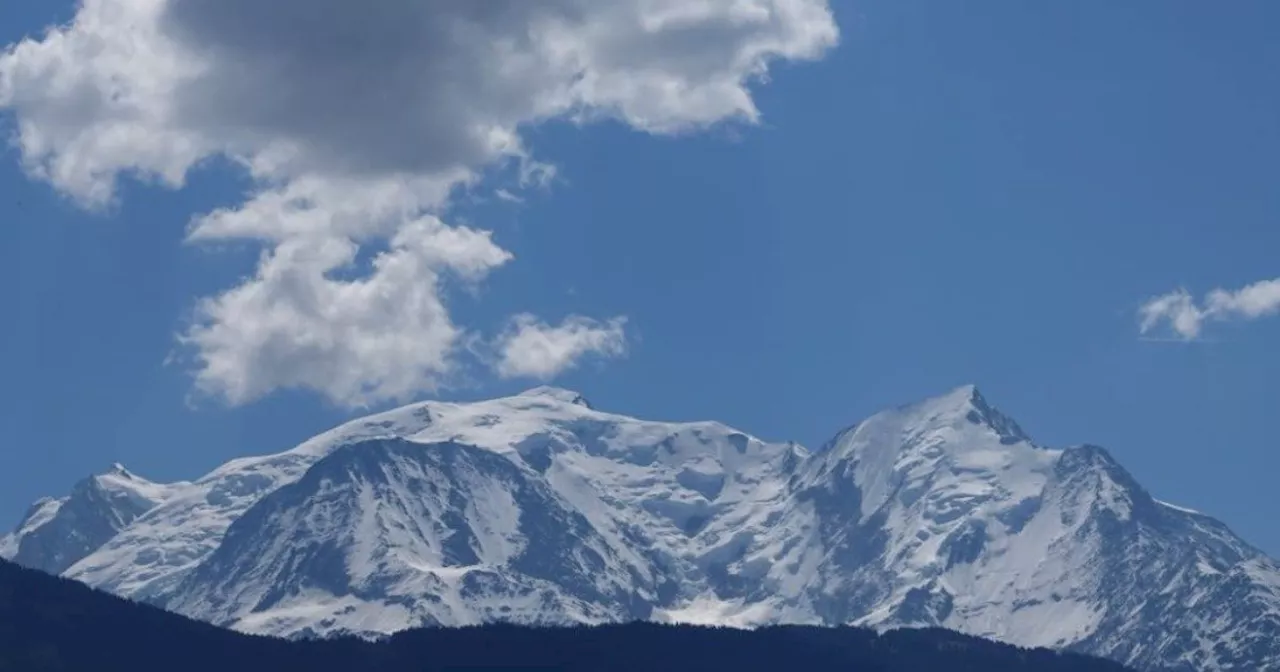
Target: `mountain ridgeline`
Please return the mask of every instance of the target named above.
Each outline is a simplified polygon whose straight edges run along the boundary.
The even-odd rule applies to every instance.
[[[1082,652],[1145,670],[1280,670],[1280,566],[1210,517],[1155,500],[1103,448],[1044,448],[970,386],[936,398],[880,413],[842,432],[819,451],[764,441],[719,423],[656,423],[595,410],[577,393],[551,388],[470,404],[426,402],[353,421],[277,455],[234,460],[193,482],[158,486],[135,476],[91,479],[100,496],[44,500],[0,546],[3,557],[206,622],[250,633],[296,638],[385,635],[423,626],[471,626],[496,623],[572,626],[635,622],[752,627],[807,625],[926,629],[923,634],[898,633],[863,643],[938,636],[936,627],[1023,646]],[[573,630],[607,638],[608,633],[678,638],[684,630],[634,625],[623,629]],[[820,639],[827,636],[787,628],[764,630],[760,637]],[[696,633],[710,641],[744,636],[713,629]]]

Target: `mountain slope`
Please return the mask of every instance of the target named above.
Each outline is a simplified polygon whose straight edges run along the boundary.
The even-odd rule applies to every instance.
[[[880,635],[866,630],[789,628],[743,631],[636,624],[595,628],[526,629],[498,626],[410,631],[377,643],[351,639],[298,641],[246,636],[102,593],[78,583],[0,562],[0,669],[27,672],[147,672],[180,669],[192,672],[306,670],[313,672],[364,670],[428,672],[465,669],[614,670],[621,672],[658,670],[700,672],[710,669],[756,670],[801,669],[815,671],[913,672],[938,669],[991,672],[1126,672],[1119,664],[1043,650],[1029,651],[944,631],[911,631]]]
[[[1156,501],[1102,448],[1042,448],[969,385],[931,400],[878,414],[846,430],[814,454],[794,444],[764,442],[718,423],[654,423],[595,410],[577,393],[548,388],[475,404],[422,403],[352,422],[278,455],[233,461],[194,483],[174,485],[161,502],[62,573],[71,578],[239,630],[280,635],[382,634],[429,624],[615,622],[633,620],[755,626],[783,623],[946,628],[1023,645],[1063,648],[1104,655],[1148,670],[1280,670],[1280,567],[1211,518]]]
[[[455,443],[424,445],[385,438],[344,447],[318,462],[299,481],[271,493],[231,525],[221,546],[185,580],[168,607],[249,631],[325,634],[326,622],[360,633],[397,631],[420,625],[466,625],[505,619],[527,623],[560,624],[624,621],[648,618],[653,591],[581,514],[565,506],[544,483],[494,452]],[[251,565],[240,562],[243,557],[257,558]]]
[[[1276,638],[1280,603],[1274,588],[1280,568],[1214,519],[1155,501],[1105,450],[1091,445],[1051,451],[1035,446],[1015,424],[992,409],[976,390],[964,388],[947,397],[880,415],[843,434],[813,466],[800,493],[831,505],[823,517],[830,552],[808,589],[823,622],[849,622],[880,627],[941,626],[1030,646],[1068,647],[1114,658],[1142,668],[1280,670],[1280,647]]]
[[[45,498],[35,503],[14,532],[0,539],[0,558],[11,560],[21,565],[55,574],[61,573],[83,558],[95,551],[140,517],[163,502],[186,484],[164,485],[153,483],[131,473],[117,463],[107,472],[84,479],[75,485],[70,495],[60,498]]]

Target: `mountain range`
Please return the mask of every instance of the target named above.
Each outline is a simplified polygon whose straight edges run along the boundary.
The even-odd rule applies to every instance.
[[[932,399],[880,413],[843,431],[818,450],[761,440],[722,424],[653,422],[595,410],[579,393],[542,387],[517,396],[473,403],[424,402],[353,421],[279,454],[233,460],[196,481],[154,484],[118,466],[79,483],[67,497],[38,501],[15,531],[0,541],[1,558],[241,632],[299,638],[342,635],[379,636],[421,626],[462,626],[496,622],[544,625],[596,624],[635,621],[755,627],[779,624],[854,625],[880,629],[939,627],[1028,647],[1048,647],[1098,655],[1144,670],[1280,670],[1280,566],[1211,517],[1154,499],[1104,448],[1088,445],[1054,449],[1039,445],[970,385]]]

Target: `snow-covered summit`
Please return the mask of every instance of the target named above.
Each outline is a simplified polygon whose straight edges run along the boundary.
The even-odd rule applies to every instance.
[[[245,631],[287,635],[390,632],[422,624],[456,625],[499,620],[558,624],[643,619],[749,626],[772,623],[853,623],[878,627],[941,626],[1020,644],[1075,648],[1151,669],[1280,671],[1280,568],[1213,518],[1154,500],[1108,452],[1093,446],[1043,448],[970,385],[879,414],[850,427],[814,454],[792,443],[765,442],[717,422],[673,423],[647,421],[593,409],[577,392],[548,387],[477,403],[422,402],[352,421],[278,454],[233,460],[194,482],[158,486],[119,468],[85,481],[68,497],[38,501],[16,533],[0,541],[1,553],[111,591]]]
[[[590,409],[592,406],[582,394],[571,390],[550,386],[539,386],[525,391],[517,396],[524,397],[541,397],[552,398],[557,400],[582,406]]]
[[[338,450],[374,439],[404,439],[422,445],[453,441],[501,454],[525,467],[546,472],[554,465],[560,495],[581,505],[600,525],[613,526],[606,518],[611,506],[647,504],[640,509],[656,533],[652,543],[667,546],[684,537],[680,527],[705,518],[715,508],[706,493],[731,474],[747,483],[762,476],[759,461],[782,460],[796,451],[790,446],[766,444],[716,423],[654,423],[592,410],[574,394],[543,387],[539,392],[471,403],[422,402],[351,421],[277,455],[237,459],[223,465],[176,494],[145,519],[131,526],[67,570],[65,575],[120,594],[159,601],[218,547],[228,527],[265,496],[302,478],[308,470]],[[726,487],[726,497],[739,492]]]

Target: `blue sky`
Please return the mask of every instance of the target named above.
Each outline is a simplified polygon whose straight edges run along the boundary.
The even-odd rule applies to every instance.
[[[1240,310],[1219,320],[1205,302],[1195,339],[1162,325],[1141,337],[1138,310],[1149,299],[1184,287],[1196,297],[1216,288],[1239,289],[1280,275],[1280,190],[1276,189],[1280,151],[1280,44],[1269,29],[1280,23],[1280,6],[1266,2],[945,3],[900,0],[837,3],[840,43],[816,60],[778,58],[767,82],[750,87],[761,120],[671,133],[636,128],[638,115],[581,125],[558,119],[524,127],[524,143],[557,173],[549,186],[522,189],[519,203],[494,197],[499,175],[451,198],[448,219],[488,231],[514,258],[471,287],[445,285],[451,321],[487,336],[511,330],[511,315],[530,312],[552,326],[573,315],[626,318],[626,356],[586,356],[554,382],[586,393],[597,407],[654,419],[719,419],[765,438],[796,440],[813,447],[869,413],[972,382],[1044,444],[1097,443],[1108,447],[1157,497],[1214,514],[1271,554],[1280,554],[1280,531],[1274,524],[1280,456],[1271,418],[1280,396],[1280,320]],[[184,243],[193,216],[240,203],[254,183],[229,161],[211,160],[193,168],[181,190],[123,179],[112,206],[93,213],[63,187],[24,172],[16,146],[0,164],[0,357],[0,522],[14,523],[31,501],[117,461],[156,481],[195,477],[233,456],[277,451],[360,412],[314,390],[272,390],[237,405],[194,392],[191,360],[170,359],[200,297],[217,296],[254,272],[262,247],[242,240]],[[74,14],[73,4],[12,0],[0,6],[0,43],[10,43]],[[531,376],[506,378],[474,362],[434,397],[480,399],[536,385]],[[40,108],[14,106],[4,119],[9,126]]]

